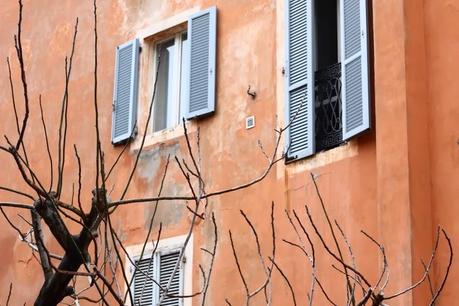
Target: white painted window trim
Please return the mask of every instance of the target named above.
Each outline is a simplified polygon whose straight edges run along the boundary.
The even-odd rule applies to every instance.
[[[174,53],[172,61],[173,61],[172,84],[169,85],[168,92],[167,107],[168,109],[166,121],[166,128],[162,130],[156,131],[153,130],[155,117],[154,110],[151,118],[150,129],[147,133],[159,134],[165,130],[172,130],[181,124],[183,109],[187,104],[187,101],[181,101],[182,91],[181,80],[183,67],[182,68],[183,48],[183,34],[187,32],[186,30],[182,30],[164,39],[154,43],[153,61],[156,65],[158,56],[158,45],[165,42],[174,39]],[[152,76],[156,76],[157,70],[157,66],[153,66]],[[153,78],[152,83],[156,82]],[[169,67],[169,71],[171,71],[171,67]]]
[[[185,261],[182,260],[182,265],[183,269],[182,274],[182,279],[181,283],[182,295],[192,295],[192,288],[193,248],[193,236],[191,236],[184,253]],[[182,235],[159,240],[156,249],[155,256],[159,256],[155,260],[156,262],[160,255],[168,254],[181,249],[186,239],[187,235]],[[139,259],[143,248],[143,244],[138,244],[126,248],[128,254],[125,258],[125,270],[128,280],[132,279],[134,272],[134,267],[131,262]],[[145,247],[143,259],[150,258],[157,242],[149,242]],[[192,306],[192,298],[184,298],[180,305],[185,306]],[[128,297],[126,304],[128,306],[132,306]],[[155,291],[159,289],[155,286]],[[157,274],[156,276],[157,280],[159,278]],[[127,288],[125,288],[125,293],[127,292]],[[131,260],[127,257],[129,256]]]

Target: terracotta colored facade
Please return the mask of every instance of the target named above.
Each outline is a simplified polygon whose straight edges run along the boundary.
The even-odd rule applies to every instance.
[[[210,199],[206,214],[215,213],[221,239],[208,298],[209,305],[223,305],[226,297],[235,305],[243,305],[244,292],[230,248],[228,230],[232,230],[244,270],[253,288],[262,278],[261,266],[253,261],[256,251],[250,231],[238,211],[243,208],[263,237],[263,249],[268,255],[270,248],[270,206],[274,200],[278,243],[278,262],[292,282],[300,305],[305,305],[311,266],[300,253],[283,244],[281,238],[296,240],[283,210],[297,210],[306,222],[304,203],[310,205],[313,215],[323,219],[310,174],[316,175],[321,193],[332,217],[340,222],[352,245],[359,268],[373,279],[377,278],[381,259],[376,248],[359,233],[363,229],[385,245],[390,267],[390,283],[385,293],[393,293],[417,280],[422,273],[421,259],[427,260],[430,255],[438,223],[446,229],[457,248],[459,240],[458,206],[459,156],[459,87],[454,85],[459,65],[456,54],[459,47],[459,0],[373,0],[370,6],[371,30],[372,130],[342,146],[293,163],[277,163],[263,181],[245,190]],[[108,164],[113,162],[122,147],[112,146],[110,139],[115,47],[129,40],[182,24],[180,18],[215,5],[218,11],[217,52],[217,111],[213,116],[189,123],[191,137],[196,137],[199,127],[203,173],[208,191],[237,185],[254,179],[264,171],[266,160],[256,143],[260,140],[268,153],[273,149],[276,137],[274,130],[283,124],[284,82],[284,0],[104,0],[99,3],[99,99],[103,146]],[[94,137],[93,92],[92,1],[25,0],[23,37],[32,107],[31,128],[26,137],[31,163],[47,183],[49,174],[37,100],[41,93],[53,147],[57,144],[56,134],[64,81],[64,57],[69,54],[75,17],[80,18],[74,69],[70,84],[69,145],[77,144],[83,161],[83,186],[89,191],[93,183]],[[31,304],[42,283],[41,271],[28,248],[4,220],[0,218],[2,259],[0,267],[0,300],[6,298],[9,283],[14,282],[13,305]],[[147,146],[140,160],[137,177],[126,198],[156,195],[168,154],[186,157],[186,148],[180,127],[147,139]],[[142,243],[153,211],[152,205],[140,204],[121,208],[115,213],[114,222],[127,246]],[[186,234],[190,215],[183,202],[160,203],[157,220],[163,221],[163,238]],[[0,58],[15,58],[13,35],[17,20],[17,4],[15,0],[4,0],[1,7]],[[211,246],[213,241],[211,222],[201,221],[193,234],[193,290],[200,289],[198,264],[208,265],[208,258],[199,249]],[[16,135],[6,64],[0,70],[1,134]],[[121,192],[139,144],[138,137],[108,183],[115,199]],[[342,296],[345,288],[336,272],[329,268],[331,261],[327,256],[319,256],[319,278],[334,296]],[[143,126],[149,94],[148,57],[141,55],[140,71],[139,122]],[[16,188],[23,186],[16,168],[5,155],[0,155],[1,172],[0,185]],[[437,305],[454,305],[459,298],[459,270],[453,265],[449,280]],[[181,195],[188,190],[176,166],[171,168],[163,195]],[[430,293],[426,285],[394,302],[390,305],[425,305]],[[277,273],[274,280],[274,305],[287,305],[290,300],[288,288]],[[69,198],[77,173],[77,164],[69,147],[65,187],[65,193]],[[447,263],[447,250],[442,242],[434,269],[434,283],[439,285]],[[256,118],[256,128],[245,130],[245,118],[252,115]],[[249,84],[258,93],[255,101],[245,93]],[[13,76],[19,90],[19,74],[14,62]],[[263,305],[262,295],[253,300],[253,305]],[[318,306],[326,303],[318,293]],[[327,225],[321,221],[318,226],[325,231]],[[83,194],[83,200],[89,201],[91,194]]]

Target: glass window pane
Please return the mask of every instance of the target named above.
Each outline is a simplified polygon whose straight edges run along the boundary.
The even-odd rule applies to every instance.
[[[153,131],[159,131],[168,127],[168,105],[172,99],[173,83],[173,71],[174,65],[173,65],[175,50],[174,41],[173,39],[157,45],[157,55],[160,61],[158,75],[156,94],[153,109]]]
[[[187,34],[186,32],[182,34],[181,66],[180,87],[180,112],[179,117],[181,122],[186,113],[186,109],[187,101],[189,93],[189,77],[187,69],[189,63],[188,54],[189,46],[189,42],[187,38]]]

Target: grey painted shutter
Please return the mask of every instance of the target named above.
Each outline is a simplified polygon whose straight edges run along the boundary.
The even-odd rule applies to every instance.
[[[370,128],[369,84],[368,71],[368,67],[367,4],[367,0],[342,0],[340,3],[340,32],[342,44],[341,51],[342,75],[343,126],[343,139],[346,140]]]
[[[136,39],[117,47],[116,52],[115,77],[114,84],[113,112],[112,117],[112,143],[116,144],[126,140],[133,136],[133,131],[136,123],[137,115],[137,102],[138,80],[138,68],[139,46],[139,41]]]
[[[134,306],[140,306],[138,305],[147,306],[153,306],[153,299],[156,285],[154,283],[151,279],[154,278],[154,273],[153,269],[154,263],[152,259],[149,258],[134,262],[143,273],[136,271],[134,281],[134,292],[133,296],[134,300]],[[144,276],[149,274],[150,278]]]
[[[215,111],[215,88],[216,66],[216,7],[211,8],[200,12],[190,17],[188,21],[188,33],[190,40],[190,46],[188,54],[189,60],[189,65],[188,69],[189,75],[189,96],[187,100],[186,118],[189,119],[210,114]]]
[[[175,253],[166,254],[160,256],[160,274],[159,272],[160,284],[164,289],[167,285],[170,277],[179,258],[180,252],[173,252]],[[179,268],[173,277],[171,285],[167,294],[180,295],[182,291],[181,288],[181,277],[182,279],[181,263],[179,263]],[[177,297],[166,297],[161,304],[161,306],[177,306],[181,305],[181,299]]]
[[[312,25],[312,4],[313,0],[287,0],[286,18],[287,22],[286,45],[287,49],[286,80],[286,124],[291,123],[287,133],[287,159],[295,159],[305,157],[314,154],[315,147],[314,130],[314,79],[312,45],[313,40]]]

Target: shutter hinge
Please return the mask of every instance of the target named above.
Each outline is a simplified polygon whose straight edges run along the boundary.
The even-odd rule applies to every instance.
[[[182,259],[182,263],[184,263],[185,265],[186,261],[186,256],[183,256]]]
[[[290,156],[286,155],[285,158],[285,163],[288,163],[292,161],[297,159],[298,157],[298,155],[294,155]]]
[[[115,112],[116,108],[115,103],[117,101],[114,101],[112,105],[112,112]]]

